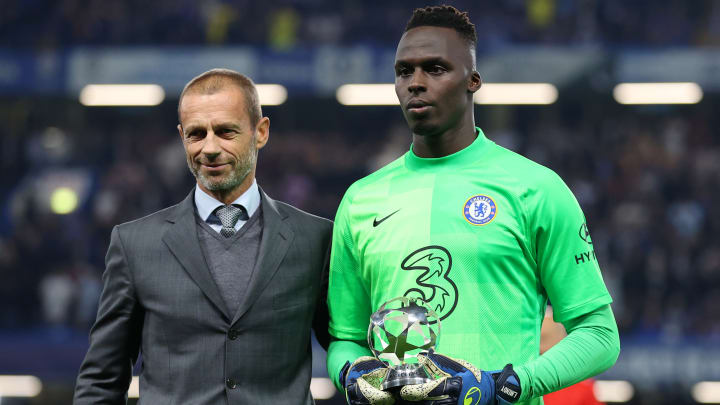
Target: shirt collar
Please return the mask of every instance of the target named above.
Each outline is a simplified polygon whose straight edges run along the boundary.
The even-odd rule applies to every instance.
[[[226,205],[205,192],[199,187],[195,186],[194,199],[198,214],[203,221],[207,221],[209,216],[219,207]],[[259,188],[255,179],[247,191],[231,203],[241,205],[247,210],[249,218],[253,215],[260,205],[260,197]]]
[[[416,155],[413,150],[411,144],[410,149],[405,155],[405,164],[410,170],[435,172],[442,170],[454,170],[462,168],[478,161],[483,153],[489,148],[486,147],[494,142],[487,139],[480,127],[476,127],[477,137],[470,145],[461,150],[447,156],[436,158],[422,158]]]

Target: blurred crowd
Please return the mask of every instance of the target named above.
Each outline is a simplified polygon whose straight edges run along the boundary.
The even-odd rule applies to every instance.
[[[574,106],[565,111],[547,111],[525,124],[526,130],[508,134],[494,133],[496,141],[509,140],[508,146],[553,169],[564,178],[583,208],[592,236],[593,246],[614,299],[614,307],[621,333],[634,334],[676,342],[688,336],[716,339],[720,336],[720,242],[717,236],[720,224],[720,142],[715,129],[719,121],[712,103],[683,110],[663,109],[632,109],[615,106],[608,111],[605,107]]]
[[[614,306],[622,334],[673,340],[720,337],[720,215],[720,140],[712,131],[718,127],[717,103],[709,100],[697,106],[672,108],[630,108],[611,103],[564,103],[547,107],[506,108],[477,106],[476,119],[489,138],[555,170],[565,179],[586,213],[594,249],[615,302]],[[146,215],[183,199],[194,183],[186,165],[183,148],[175,129],[175,111],[171,101],[153,109],[91,109],[69,102],[4,101],[0,109],[0,168],[3,174],[0,186],[0,329],[53,325],[59,329],[86,331],[94,318],[104,258],[112,225]],[[259,154],[258,182],[268,193],[318,215],[332,218],[345,189],[355,180],[406,152],[411,138],[397,107],[378,107],[357,111],[334,103],[316,104],[297,102],[266,110],[273,123],[270,142]],[[61,186],[76,190],[78,209],[66,215],[53,214],[50,204],[54,190]],[[337,117],[333,120],[319,120],[317,114]]]
[[[605,46],[720,45],[720,2],[713,0],[521,0],[487,1],[454,0],[421,2],[415,1],[347,0],[334,1],[312,0],[282,0],[261,2],[246,0],[161,0],[153,1],[151,8],[144,0],[3,0],[0,4],[0,46],[44,49],[78,45],[200,45],[212,44],[266,46],[279,51],[318,45],[357,44],[394,45],[401,34],[412,10],[417,7],[447,3],[469,12],[477,28],[481,51],[514,44],[540,43],[547,44]]]

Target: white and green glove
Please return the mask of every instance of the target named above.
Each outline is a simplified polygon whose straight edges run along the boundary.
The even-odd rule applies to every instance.
[[[348,404],[353,405],[391,405],[396,402],[392,394],[381,389],[381,384],[389,370],[386,364],[373,357],[367,356],[363,356],[354,361],[353,363],[347,362],[340,372],[340,383],[344,388]]]
[[[452,358],[432,352],[418,355],[418,360],[435,379],[427,383],[415,385],[404,386],[400,391],[400,397],[404,400],[414,404],[431,405],[503,405],[517,402],[521,393],[518,377],[509,363],[503,370],[491,371],[482,371],[466,361]]]

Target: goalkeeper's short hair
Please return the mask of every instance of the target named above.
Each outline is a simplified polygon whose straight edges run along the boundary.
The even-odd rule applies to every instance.
[[[470,20],[467,12],[462,12],[452,6],[445,5],[439,6],[431,6],[415,9],[405,28],[405,32],[413,28],[424,26],[429,26],[444,27],[453,29],[474,49],[477,43],[477,35],[475,26]]]

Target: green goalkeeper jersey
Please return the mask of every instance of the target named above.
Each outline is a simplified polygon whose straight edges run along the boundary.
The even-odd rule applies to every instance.
[[[366,337],[370,314],[389,299],[401,296],[422,298],[438,313],[442,328],[436,352],[464,359],[485,370],[502,369],[506,363],[522,364],[538,357],[541,325],[548,298],[552,301],[555,320],[561,322],[586,314],[612,301],[603,281],[583,213],[570,190],[554,172],[490,141],[478,128],[477,140],[463,150],[443,158],[419,158],[411,150],[385,167],[353,184],[346,193],[337,213],[333,237],[329,285],[330,333],[338,339],[364,341]]]

